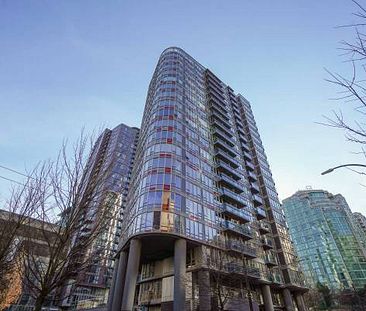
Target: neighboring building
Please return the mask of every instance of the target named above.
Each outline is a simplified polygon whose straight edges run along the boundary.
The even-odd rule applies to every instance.
[[[99,249],[104,253],[103,260],[92,266],[86,271],[78,276],[76,280],[70,280],[63,292],[64,299],[61,304],[62,308],[75,309],[83,309],[101,306],[106,304],[114,265],[114,259],[121,233],[121,225],[125,203],[125,199],[127,194],[132,166],[134,159],[139,130],[122,124],[120,124],[112,130],[106,129],[98,139],[93,148],[92,153],[88,161],[83,184],[85,189],[97,179],[101,180],[95,190],[97,193],[90,208],[96,210],[104,208],[108,208],[113,215],[117,215],[111,222],[107,230],[100,235],[93,245],[93,249]]]
[[[33,285],[38,283],[36,279],[32,279],[31,283],[28,282],[28,278],[32,278],[33,274],[30,269],[35,266],[31,266],[28,264],[36,265],[47,265],[49,258],[49,248],[47,242],[50,242],[44,236],[46,233],[48,238],[54,236],[59,228],[56,224],[42,221],[34,218],[0,209],[0,229],[10,232],[10,227],[17,227],[16,235],[12,232],[10,236],[2,231],[1,238],[11,242],[11,251],[8,256],[7,260],[13,262],[16,269],[12,273],[10,280],[12,287],[17,287],[16,293],[20,293],[16,301],[8,307],[7,311],[16,310],[32,310],[35,306],[34,290],[32,290]],[[42,309],[47,310],[58,309],[53,304],[54,292],[49,296]],[[31,260],[25,261],[21,254],[26,250],[32,250]],[[0,243],[5,242],[0,240]],[[1,274],[5,271],[0,271]]]
[[[364,251],[364,254],[366,254],[366,217],[362,214],[358,212],[355,212],[351,215],[353,215],[353,217],[356,228],[357,229],[360,237],[360,242],[363,247]]]
[[[271,173],[249,102],[241,94],[235,94],[232,89],[180,48],[168,48],[161,55],[149,87],[124,218],[124,225],[128,230],[121,240],[111,293],[110,310],[131,310],[135,307],[152,310],[217,310],[219,305],[224,304],[227,310],[250,310],[248,304],[252,299],[252,309],[272,310],[276,307],[286,307],[291,310],[296,301],[299,310],[305,310],[302,294],[306,289],[289,236],[285,219],[277,195]],[[246,300],[248,289],[251,299]]]
[[[366,217],[362,214],[358,212],[354,212],[353,215],[356,220],[356,221],[362,230],[365,235],[366,233]]]
[[[328,286],[332,291],[336,291],[344,289],[362,289],[366,284],[366,259],[363,254],[361,246],[354,227],[352,215],[344,197],[339,194],[335,195],[323,190],[305,190],[296,192],[294,195],[284,200],[283,205],[291,236],[298,254],[307,281],[311,287],[316,288],[318,283]]]

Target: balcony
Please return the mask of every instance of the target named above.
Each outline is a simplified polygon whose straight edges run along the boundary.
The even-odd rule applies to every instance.
[[[247,161],[245,163],[246,168],[251,171],[254,171],[255,169],[255,167],[251,162]]]
[[[219,149],[215,149],[215,154],[214,154],[217,158],[221,159],[227,163],[229,163],[232,167],[237,168],[241,165],[240,164],[238,160],[237,160],[229,154]]]
[[[263,199],[259,196],[255,194],[253,196],[253,200],[254,206],[259,206],[263,205]]]
[[[258,268],[252,267],[246,267],[242,265],[235,263],[228,263],[225,265],[227,272],[232,273],[244,275],[245,275],[249,276],[247,277],[260,278],[260,272]]]
[[[232,131],[225,126],[228,124],[223,124],[218,120],[215,118],[212,119],[212,124],[214,125],[215,129],[217,129],[221,132],[218,132],[222,135],[224,135],[224,138],[228,138],[227,139],[232,141],[232,139],[233,135],[234,135]]]
[[[241,117],[240,110],[239,112],[238,108],[236,108],[233,104],[233,110],[234,114],[235,114],[240,118]]]
[[[248,143],[248,140],[247,139],[243,134],[239,133],[239,138],[242,142],[247,143]]]
[[[260,234],[266,234],[271,232],[271,230],[269,224],[262,222],[260,222],[259,225],[259,230]]]
[[[219,102],[214,100],[210,100],[211,107],[216,109],[220,111],[220,113],[225,114],[223,115],[227,115],[228,113],[227,107],[225,103],[219,103]]]
[[[224,101],[225,99],[225,97],[223,95],[216,91],[212,88],[208,91],[208,93],[210,97],[211,98],[215,97],[216,99],[220,101]]]
[[[212,110],[211,119],[213,125],[218,126],[224,130],[230,132],[231,135],[233,135],[232,128],[232,123],[225,118],[223,118],[221,114],[220,114],[215,110],[214,109]]]
[[[215,96],[215,94],[209,93],[208,95],[208,99],[210,102],[214,102],[220,106],[221,108],[221,106],[225,106],[226,105],[224,100],[220,97]]]
[[[248,174],[248,179],[252,182],[257,181],[257,177],[253,172],[249,171],[247,172]]]
[[[252,214],[244,210],[242,210],[232,205],[227,203],[223,203],[221,207],[221,208],[225,214],[232,218],[242,222],[248,222],[252,221]]]
[[[259,207],[258,206],[256,212],[257,218],[258,220],[265,219],[266,217],[266,212],[263,208]]]
[[[221,196],[225,201],[232,204],[237,205],[241,207],[245,207],[247,204],[247,202],[243,197],[236,193],[226,188],[220,188]]]
[[[221,88],[221,82],[211,71],[207,69],[206,72],[206,78],[216,84]]]
[[[273,241],[267,238],[262,238],[261,240],[263,249],[267,250],[272,249],[273,249]]]
[[[213,134],[217,137],[219,137],[224,140],[225,140],[226,143],[233,146],[235,145],[235,143],[232,137],[233,137],[232,133],[230,132],[225,131],[221,130],[221,127],[218,127],[215,123],[213,129]]]
[[[223,226],[224,231],[229,231],[233,233],[234,234],[236,234],[247,240],[253,238],[253,234],[252,231],[248,226],[244,225],[238,225],[230,221],[226,220],[221,223],[222,228]]]
[[[211,108],[212,115],[216,118],[218,118],[221,122],[225,124],[229,124],[232,125],[230,121],[229,121],[230,119],[227,113],[222,111],[221,109],[214,105],[212,105]]]
[[[257,183],[251,183],[250,185],[250,189],[253,194],[258,194],[260,191],[260,189]]]
[[[235,240],[231,241],[228,241],[226,244],[226,249],[229,251],[231,251],[239,253],[244,255],[249,258],[255,258],[257,257],[256,250],[253,248],[240,242],[234,241]]]
[[[223,139],[219,137],[216,137],[215,142],[214,140],[214,145],[219,145],[222,149],[223,147],[225,151],[232,154],[234,156],[239,156],[239,154],[233,146],[232,146]]]
[[[230,176],[234,179],[236,180],[240,180],[242,177],[242,175],[234,168],[228,164],[222,161],[218,160],[217,163],[217,168],[221,171],[226,172],[224,173]]]
[[[220,184],[223,184],[233,190],[237,193],[242,193],[244,190],[244,185],[228,176],[223,174],[219,174],[219,180]]]
[[[250,153],[245,151],[243,153],[245,160],[251,161],[252,159],[252,157]],[[248,149],[248,147],[246,146],[242,148],[249,150]]]
[[[283,284],[283,280],[281,274],[278,272],[274,272],[271,274],[271,278],[270,278],[273,283],[278,284]]]
[[[240,127],[238,127],[238,133],[243,136],[245,137],[245,133],[243,129]]]
[[[277,262],[276,258],[274,254],[269,254],[265,255],[264,261],[265,263],[268,267],[272,267],[277,266]]]
[[[209,89],[208,91],[209,93],[214,92],[219,93],[221,96],[223,92],[223,90],[222,86],[213,80],[214,79],[208,78],[207,81],[207,88]]]

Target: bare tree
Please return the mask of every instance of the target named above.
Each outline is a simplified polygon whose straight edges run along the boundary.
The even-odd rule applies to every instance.
[[[29,195],[34,193],[29,189],[35,189],[35,199],[26,201],[34,208],[23,223],[21,248],[22,260],[24,268],[23,279],[23,286],[35,300],[35,311],[41,310],[42,306],[57,298],[66,281],[79,279],[90,267],[105,259],[104,245],[98,243],[108,227],[111,220],[117,217],[114,205],[117,195],[109,194],[104,191],[108,167],[101,168],[99,164],[92,161],[94,155],[90,138],[82,133],[76,143],[70,146],[65,141],[56,160],[46,162],[42,166],[43,170],[34,170],[30,176],[31,185],[19,192],[13,193],[12,199],[13,205],[20,209],[24,208],[23,192]]]
[[[365,29],[366,25],[366,10],[358,1],[351,0],[356,6],[358,11],[353,14],[357,19],[357,22],[339,27],[352,29],[355,37],[353,42],[341,41],[341,45],[340,49],[345,60],[350,64],[351,72],[350,76],[346,76],[326,70],[330,77],[326,80],[340,88],[339,95],[333,99],[342,101],[350,108],[355,111],[359,117],[354,120],[350,121],[342,111],[333,111],[333,116],[329,117],[325,117],[326,121],[326,125],[336,128],[343,129],[347,140],[362,145],[362,154],[366,156],[363,146],[366,144],[366,126],[365,122],[366,110],[366,37]],[[366,167],[364,164],[346,164],[338,167],[352,167],[356,166]],[[324,173],[332,171],[330,170]]]
[[[217,302],[217,306],[218,310],[226,310],[227,304],[234,301],[236,299],[240,299],[239,303],[242,304],[243,300],[248,300],[250,310],[253,309],[250,288],[250,282],[248,277],[248,273],[252,269],[245,264],[244,263],[244,258],[237,258],[237,262],[232,259],[234,258],[229,257],[221,251],[214,252],[214,256],[210,256],[207,262],[207,267],[209,271],[211,280],[209,291]],[[240,292],[239,297],[235,297],[238,293],[238,289]]]
[[[21,247],[22,243],[21,235],[21,231],[27,223],[30,217],[34,216],[44,197],[46,187],[44,186],[43,181],[49,172],[49,167],[47,163],[38,165],[30,174],[35,177],[28,176],[24,183],[11,188],[10,198],[6,202],[0,211],[0,291],[3,295],[0,295],[0,305],[4,306],[16,301],[21,292],[21,286],[16,285],[21,276],[20,274],[23,270],[20,264]]]

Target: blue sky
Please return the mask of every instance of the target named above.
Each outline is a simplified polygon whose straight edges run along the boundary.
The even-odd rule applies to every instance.
[[[327,77],[323,67],[343,73],[348,73],[348,67],[339,55],[338,42],[343,39],[353,39],[352,31],[334,26],[352,22],[355,6],[349,0],[251,1],[234,0],[168,1],[22,1],[0,0],[0,164],[21,171],[29,169],[40,160],[54,156],[63,138],[74,139],[84,125],[88,131],[104,126],[112,127],[122,122],[134,126],[140,125],[148,84],[160,53],[168,46],[180,46],[251,102],[281,199],[308,185],[344,195],[354,211],[366,212],[365,179],[347,170],[339,171],[320,177],[320,172],[334,165],[363,160],[351,152],[359,151],[359,147],[346,142],[342,132],[316,124],[333,109],[342,108],[352,120],[354,113],[343,104],[328,100],[338,91],[323,80]],[[7,198],[9,182],[0,181],[0,200]],[[20,176],[0,169],[0,175],[19,180]]]

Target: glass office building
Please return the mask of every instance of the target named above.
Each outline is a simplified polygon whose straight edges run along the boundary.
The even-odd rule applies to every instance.
[[[296,306],[300,310],[305,310],[302,294],[306,289],[288,233],[285,220],[277,195],[272,176],[249,102],[180,48],[171,47],[165,50],[161,55],[149,86],[124,219],[125,232],[119,244],[118,260],[111,289],[110,309],[114,311],[139,309],[160,310],[215,310],[224,305],[227,310],[257,310],[261,307],[271,311],[276,307],[287,307],[289,311]]]
[[[340,194],[334,195],[326,191],[320,190],[307,190],[303,191],[299,191],[292,196],[283,201],[283,205],[291,236],[295,246],[309,286],[316,288],[318,283],[328,286],[334,292],[344,289],[362,289],[366,284],[366,259],[364,255],[356,233],[351,215],[350,210],[344,198]]]
[[[68,281],[68,285],[64,288],[63,295],[64,298],[61,303],[61,307],[71,310],[91,308],[106,305],[108,297],[108,293],[112,277],[114,264],[114,259],[121,233],[121,226],[131,172],[135,154],[139,130],[135,128],[121,124],[111,130],[105,129],[96,142],[94,146],[86,167],[84,174],[83,186],[86,188],[98,179],[103,180],[98,182],[98,186],[94,191],[98,192],[95,196],[95,202],[91,203],[88,208],[93,209],[107,209],[115,216],[111,221],[106,230],[102,232],[95,242],[91,247],[92,253],[97,249],[103,253],[103,260],[97,261],[75,279]]]

